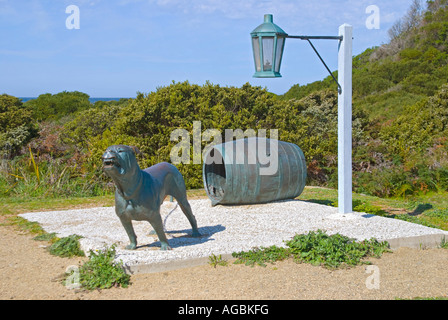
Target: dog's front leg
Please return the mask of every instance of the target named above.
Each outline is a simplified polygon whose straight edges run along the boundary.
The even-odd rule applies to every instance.
[[[136,248],[137,244],[137,238],[133,228],[132,221],[128,219],[124,218],[120,218],[122,224],[129,237],[130,243],[126,248],[128,250],[133,250]]]
[[[165,234],[161,217],[159,212],[157,212],[157,213],[153,219],[149,220],[149,221],[151,225],[155,231],[157,236],[158,237],[161,244],[161,250],[169,250],[173,249],[169,246],[168,241]]]

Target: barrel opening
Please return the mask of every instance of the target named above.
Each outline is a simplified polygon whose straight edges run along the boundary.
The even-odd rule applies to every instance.
[[[224,161],[222,155],[219,151],[214,148],[209,152],[205,160],[205,178],[206,190],[210,197],[214,198],[219,201],[224,197],[226,180],[226,173]]]

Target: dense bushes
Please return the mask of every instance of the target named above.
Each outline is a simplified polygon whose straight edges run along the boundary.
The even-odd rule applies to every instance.
[[[20,99],[3,93],[0,97],[0,158],[11,158],[18,154],[20,148],[26,144],[32,138],[36,136],[37,130],[32,118],[32,109],[24,106]]]
[[[171,132],[179,127],[190,131],[190,155],[193,160],[193,121],[201,121],[201,133],[208,129],[217,129],[221,134],[221,140],[225,142],[225,129],[252,129],[256,132],[260,129],[278,129],[279,139],[299,145],[304,152],[308,163],[312,163],[309,174],[309,183],[324,184],[331,180],[337,166],[337,97],[334,92],[326,90],[312,94],[300,100],[281,101],[265,90],[258,87],[253,87],[247,84],[240,88],[222,87],[208,83],[203,86],[193,85],[185,82],[172,84],[147,95],[141,94],[127,105],[119,109],[108,108],[107,111],[96,109],[81,113],[71,122],[66,123],[61,134],[61,140],[71,142],[91,153],[88,160],[100,167],[100,156],[110,144],[130,144],[138,147],[144,156],[139,159],[141,167],[147,167],[161,161],[170,161],[170,152],[177,142],[169,140]],[[203,187],[202,176],[202,165],[190,163],[177,165],[186,179],[187,188],[199,188]],[[362,127],[366,124],[365,115],[359,112],[354,116],[354,137],[358,140],[364,136]],[[202,151],[210,141],[202,141]],[[86,133],[92,133],[87,140]]]
[[[82,110],[87,110],[91,105],[89,99],[89,95],[78,91],[70,92],[64,91],[53,95],[49,93],[39,95],[39,98],[30,100],[25,103],[33,110],[33,118],[39,121],[52,120],[57,120],[67,115],[69,115]]]
[[[71,122],[84,114],[94,114],[102,106],[106,105],[112,108],[117,102],[104,103],[91,105],[89,101],[89,109],[75,112],[73,108],[59,111],[58,120],[45,120],[39,121],[32,116],[36,111],[33,107],[32,99],[24,105],[18,98],[7,96],[9,100],[13,99],[22,110],[18,114],[24,117],[23,124],[9,131],[8,134],[19,132],[24,128],[31,128],[26,139],[22,139],[15,149],[17,151],[11,156],[11,147],[2,149],[1,146],[11,140],[0,140],[0,196],[9,195],[20,195],[26,197],[47,197],[100,195],[113,191],[112,187],[107,185],[100,167],[90,161],[89,140],[92,136],[88,134],[94,129],[92,123],[84,121],[82,131],[76,131],[76,123]],[[78,140],[61,139],[61,133],[64,129],[64,122],[74,124],[65,131],[73,131]],[[64,92],[54,96],[66,101],[67,96],[75,96],[89,97],[81,93],[74,93]],[[95,119],[107,126],[106,118],[102,115]],[[56,99],[55,105],[62,104]]]
[[[420,192],[447,190],[448,184],[447,110],[448,48],[447,35],[448,1],[428,1],[427,9],[423,10],[415,1],[406,16],[398,22],[390,32],[391,42],[376,48],[372,48],[353,58],[353,112],[362,111],[368,116],[368,123],[362,126],[364,134],[360,139],[354,138],[353,164],[354,170],[354,188],[358,191],[381,196],[405,195]],[[295,85],[281,98],[286,99],[297,99],[321,90],[332,88],[331,78],[327,77],[324,81],[320,81],[304,86]]]
[[[222,134],[223,142],[225,129],[263,129],[268,109],[276,103],[274,96],[261,88],[245,85],[240,88],[230,87],[222,87],[208,83],[202,86],[184,83],[174,83],[166,87],[162,87],[153,92],[146,95],[140,94],[127,105],[115,110],[107,108],[107,115],[103,114],[102,121],[103,126],[95,124],[94,128],[98,129],[89,139],[90,161],[99,166],[100,156],[109,145],[116,144],[127,144],[137,146],[144,156],[139,159],[141,168],[149,166],[162,161],[170,161],[170,151],[178,142],[169,140],[172,131],[178,128],[186,129],[190,132],[191,158],[193,158],[192,150],[193,122],[200,121],[202,133],[207,129],[218,129]],[[86,113],[80,114],[71,122],[67,123],[61,135],[62,139],[66,141],[70,140],[79,144],[84,138],[77,136],[77,132],[86,133],[91,119],[96,120],[101,110],[92,111],[92,118]],[[203,187],[202,178],[202,165],[189,163],[178,166],[186,180],[187,188],[199,188]],[[202,149],[210,142],[202,141]]]
[[[225,142],[224,129],[278,129],[279,139],[297,144],[304,152],[308,167],[308,184],[337,187],[337,93],[331,90],[315,92],[301,99],[281,100],[263,89],[246,84],[240,88],[222,87],[208,83],[202,86],[182,82],[171,84],[147,95],[139,94],[136,98],[122,103],[93,106],[87,110],[75,113],[62,124],[47,121],[39,123],[40,135],[28,142],[28,148],[22,148],[22,155],[3,163],[0,178],[0,191],[4,194],[23,194],[31,196],[97,195],[112,191],[112,186],[102,174],[101,165],[101,155],[108,146],[114,144],[127,144],[137,146],[144,154],[138,158],[141,168],[163,161],[170,161],[170,152],[177,141],[170,141],[171,132],[180,127],[190,132],[190,155],[193,159],[193,121],[200,121],[202,134],[207,129],[217,129]],[[432,190],[448,190],[448,144],[447,140],[448,116],[448,86],[444,86],[434,96],[410,106],[404,107],[402,115],[384,122],[369,119],[369,114],[356,108],[353,113],[353,152],[354,186],[355,191],[381,196],[405,195]],[[189,188],[202,188],[202,164],[178,164]],[[211,141],[202,141],[202,150]]]
[[[135,99],[90,104],[88,95],[78,92],[62,92],[54,95],[45,94],[24,104],[19,99],[6,95],[0,96],[0,185],[0,194],[23,194],[31,196],[95,195],[111,191],[112,187],[101,171],[101,155],[108,146],[114,144],[125,144],[137,146],[143,154],[138,159],[142,168],[164,161],[170,161],[170,151],[179,142],[170,140],[171,133],[179,128],[188,130],[190,138],[190,155],[193,159],[193,123],[199,120],[201,133],[208,129],[216,129],[224,142],[225,129],[254,129],[255,133],[263,129],[278,129],[280,140],[297,144],[304,152],[308,168],[308,184],[337,187],[337,87],[330,76],[323,80],[305,86],[295,85],[284,96],[277,96],[264,89],[246,84],[240,88],[215,85],[208,82],[201,86],[187,82],[175,83],[147,94],[139,93]],[[437,191],[448,189],[448,70],[448,51],[446,19],[448,15],[448,3],[442,1],[430,2],[426,12],[417,11],[419,19],[405,28],[394,30],[392,42],[377,48],[372,48],[353,58],[353,179],[355,191],[381,196],[404,196],[418,192]],[[202,164],[178,164],[189,188],[202,188]],[[212,140],[200,143],[202,151]]]

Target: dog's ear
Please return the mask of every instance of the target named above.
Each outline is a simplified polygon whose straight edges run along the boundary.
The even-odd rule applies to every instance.
[[[131,149],[137,157],[137,155],[142,155],[142,153],[138,148],[134,146],[130,146]]]

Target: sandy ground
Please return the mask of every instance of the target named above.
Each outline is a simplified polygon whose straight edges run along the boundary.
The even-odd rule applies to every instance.
[[[229,265],[214,267],[207,265],[158,273],[132,275],[132,285],[127,288],[115,288],[92,292],[69,290],[60,283],[60,277],[70,265],[80,266],[84,258],[69,259],[52,256],[43,248],[47,243],[33,240],[31,236],[4,225],[0,230],[0,299],[5,300],[31,299],[35,300],[66,299],[96,300],[103,299],[160,299],[169,300],[202,299],[211,300],[224,299],[273,300],[332,299],[385,299],[427,297],[448,297],[448,249],[415,249],[401,248],[378,259],[371,258],[372,265],[332,271],[325,268],[285,261],[263,267],[251,267],[229,263]]]

